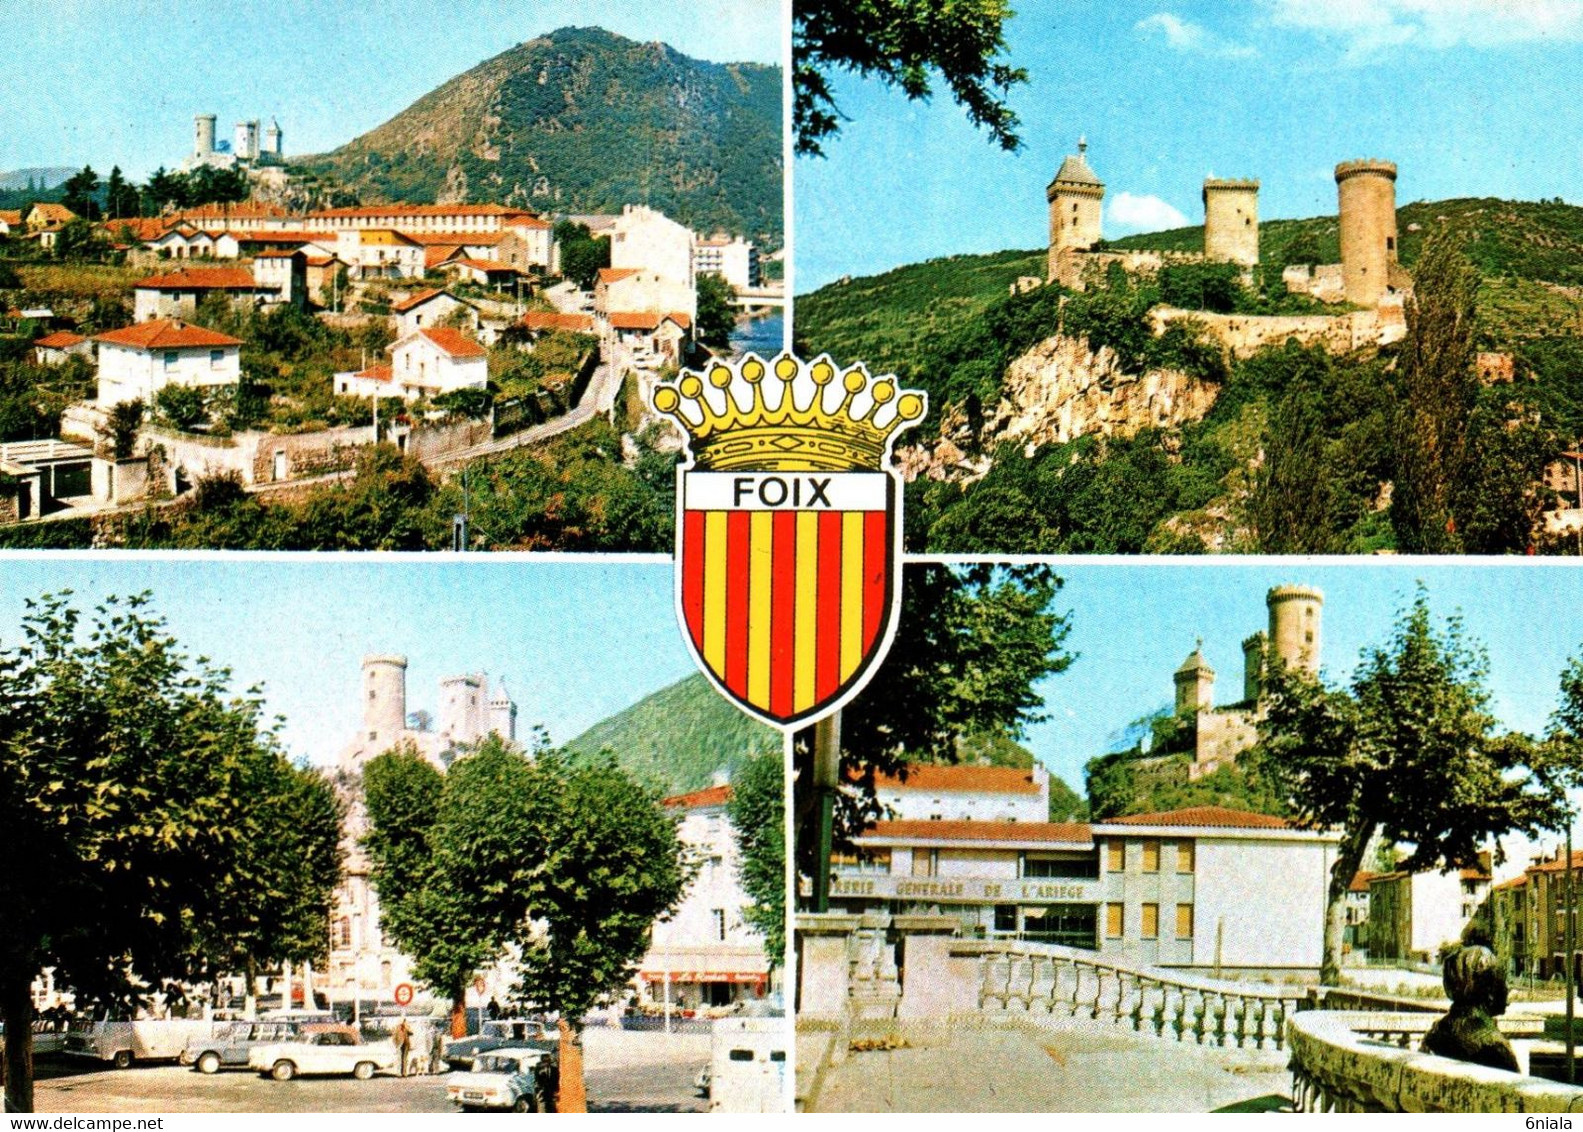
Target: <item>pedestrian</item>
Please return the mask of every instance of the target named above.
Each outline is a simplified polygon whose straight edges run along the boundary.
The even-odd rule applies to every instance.
[[[500,1007],[496,999],[493,996],[487,1005],[485,1013],[486,1019],[492,1021],[497,1019],[500,1015]]]
[[[445,1026],[435,1025],[431,1053],[431,1073],[444,1073],[448,1067],[444,1059],[445,1041]]]
[[[392,1034],[392,1038],[399,1052],[399,1074],[402,1078],[408,1075],[408,1064],[412,1041],[412,1031],[403,1014]]]

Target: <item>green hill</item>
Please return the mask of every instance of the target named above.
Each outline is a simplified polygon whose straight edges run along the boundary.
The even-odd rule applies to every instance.
[[[721,64],[692,59],[661,43],[638,43],[597,28],[564,28],[521,44],[444,83],[387,122],[327,155],[305,157],[293,163],[307,172],[339,182],[369,202],[497,202],[562,213],[618,211],[624,203],[645,203],[700,231],[726,229],[773,248],[782,242],[782,85],[779,67],[748,63]]]
[[[967,764],[980,763],[995,766],[1031,768],[1035,761],[1031,751],[1003,734],[978,733],[973,735],[959,737],[957,744],[957,762]],[[1089,810],[1086,802],[1064,779],[1052,772],[1050,776],[1049,803],[1049,821],[1088,820]]]
[[[564,746],[575,756],[591,757],[606,749],[639,781],[666,794],[684,793],[709,786],[717,771],[733,772],[746,757],[782,746],[780,733],[746,715],[715,690],[702,674],[695,674],[656,692],[588,729]]]

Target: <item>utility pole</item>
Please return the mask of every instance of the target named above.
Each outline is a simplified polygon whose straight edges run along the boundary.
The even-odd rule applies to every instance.
[[[813,910],[818,913],[828,912],[833,834],[833,815],[835,795],[839,784],[841,712],[837,711],[815,724],[813,783],[818,809],[818,839],[813,879]]]

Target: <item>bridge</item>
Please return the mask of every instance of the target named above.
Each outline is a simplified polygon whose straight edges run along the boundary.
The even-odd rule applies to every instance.
[[[896,1109],[910,1111],[1206,1111],[1210,1110],[1583,1112],[1583,1088],[1417,1053],[1423,1036],[1445,1005],[1300,984],[1218,979],[1143,965],[1082,949],[1011,939],[963,940],[954,916],[798,915],[799,969],[797,1095],[799,1107],[815,1111]],[[1508,1014],[1500,1022],[1525,1068],[1542,1050],[1543,1017]]]
[[[743,310],[750,311],[771,308],[783,308],[785,304],[785,293],[782,287],[770,288],[759,287],[738,289],[732,302]]]

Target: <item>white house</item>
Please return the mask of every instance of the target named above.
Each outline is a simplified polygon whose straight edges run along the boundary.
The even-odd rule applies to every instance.
[[[258,288],[269,293],[270,301],[288,303],[301,309],[305,307],[308,301],[307,256],[302,250],[269,249],[258,252],[253,262],[253,275]]]
[[[57,331],[36,340],[33,344],[36,362],[40,365],[61,365],[72,356],[81,356],[92,359],[93,353],[93,342],[84,336],[67,331]]]
[[[606,317],[618,313],[653,312],[681,312],[691,319],[696,317],[696,293],[691,285],[670,279],[644,268],[613,268],[600,269],[595,286],[594,313]]]
[[[664,800],[663,805],[680,819],[678,838],[694,852],[701,866],[671,918],[654,924],[650,946],[638,970],[643,996],[651,1007],[669,1001],[673,1008],[689,1010],[722,1006],[766,995],[769,966],[762,937],[745,923],[742,914],[749,901],[739,881],[740,863],[736,840],[726,811],[733,791],[725,784]]]
[[[178,225],[149,240],[146,246],[168,258],[198,258],[237,259],[240,254],[240,242],[234,234],[226,231],[211,231],[196,229],[186,225]]]
[[[685,312],[676,311],[672,312],[641,311],[637,312],[616,312],[608,315],[606,323],[614,337],[629,351],[636,353],[647,352],[658,356],[673,365],[680,365],[684,359],[686,341],[691,337],[692,321]]]
[[[536,216],[525,216],[506,222],[504,233],[493,257],[523,271],[539,270],[555,273],[559,267],[552,226],[548,221]]]
[[[739,237],[730,238],[722,235],[695,241],[693,262],[695,275],[714,274],[720,276],[738,290],[756,287],[760,281],[758,252],[752,243]]]
[[[897,820],[969,820],[1045,822],[1049,816],[1049,772],[1037,762],[1032,768],[967,765],[911,765],[905,778],[883,774],[876,779],[876,798]]]
[[[417,291],[405,298],[392,304],[391,311],[395,334],[398,340],[407,337],[423,327],[433,327],[449,319],[459,310],[467,312],[469,326],[476,329],[478,324],[478,312],[471,304],[440,289],[429,288]]]
[[[241,340],[177,320],[157,319],[99,335],[96,340],[99,356],[97,403],[105,407],[132,400],[150,401],[157,391],[170,383],[207,388],[239,384]]]
[[[425,327],[399,340],[392,347],[392,376],[398,385],[432,395],[467,388],[486,389],[488,381],[487,350],[476,341],[449,327]]]
[[[617,219],[611,233],[611,268],[642,268],[663,279],[691,289],[694,283],[693,234],[691,230],[647,206],[627,205]]]
[[[361,279],[380,278],[418,278],[425,273],[425,252],[424,245],[393,229],[344,229],[338,233],[336,256],[348,265],[352,277]]]
[[[242,268],[183,268],[171,273],[147,277],[134,282],[134,319],[140,322],[154,319],[191,318],[195,316],[198,304],[209,294],[224,293],[235,303],[250,303],[258,299],[271,297],[269,289],[261,286],[250,271]]]

